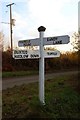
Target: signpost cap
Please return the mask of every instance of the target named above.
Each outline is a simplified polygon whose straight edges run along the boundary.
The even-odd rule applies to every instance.
[[[39,32],[43,32],[47,29],[43,26],[40,26],[38,29]]]

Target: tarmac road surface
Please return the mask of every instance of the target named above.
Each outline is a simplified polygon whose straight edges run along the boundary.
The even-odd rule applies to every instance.
[[[40,81],[39,80],[39,75],[34,75],[32,76],[19,77],[11,78],[6,78],[2,79],[2,90],[6,90],[5,89],[14,87],[15,85],[19,86],[19,85],[31,83]],[[67,71],[69,72],[65,72],[51,73],[45,74],[45,80],[52,79],[61,75],[68,75],[73,74],[77,74],[80,72],[78,71]]]

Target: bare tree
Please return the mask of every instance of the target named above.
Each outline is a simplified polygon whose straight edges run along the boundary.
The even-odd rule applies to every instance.
[[[80,32],[77,33],[75,32],[72,37],[74,38],[74,41],[72,43],[74,51],[80,51]]]
[[[2,56],[3,44],[3,39],[4,37],[3,32],[0,32],[0,73],[2,70]]]
[[[4,35],[2,31],[0,31],[0,51],[4,50],[3,49],[3,43]]]

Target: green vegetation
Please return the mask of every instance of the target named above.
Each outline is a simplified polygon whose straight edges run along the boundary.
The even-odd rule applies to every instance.
[[[18,71],[31,71],[29,70],[35,71],[33,70],[38,71],[39,69],[39,59],[17,59],[17,60],[12,58],[11,52],[10,51],[6,51],[2,53],[2,71],[10,72],[13,71],[11,72]],[[80,64],[79,63],[80,59],[79,54],[78,52],[72,52],[74,53],[69,53],[61,54],[60,57],[53,59],[55,58],[49,58],[45,59],[45,71],[59,70],[68,69],[76,69],[80,68]]]
[[[80,83],[78,80],[78,76],[73,74],[71,75],[61,76],[54,79],[49,80],[45,81],[45,99],[46,103],[44,106],[39,102],[38,97],[38,83],[32,83],[27,85],[17,86],[8,89],[3,91],[3,103],[2,105],[3,109],[2,111],[3,119],[10,118],[27,118],[25,119],[31,118],[40,118],[38,119],[46,118],[49,120],[57,120],[57,118],[69,118],[74,119],[72,118],[79,119],[80,119],[80,87]],[[78,86],[79,84],[79,88]]]
[[[3,72],[2,75],[3,78],[12,77],[18,77],[23,76],[34,75],[38,74],[38,71],[17,71],[13,72]]]
[[[35,71],[31,70],[26,70],[28,71],[16,71],[6,72],[8,71],[2,72],[2,78],[6,78],[15,77],[21,77],[34,75],[38,75],[39,73],[39,71],[35,70],[37,71],[33,70]],[[54,73],[58,72],[71,71],[71,70],[72,69],[67,70],[69,69],[66,69],[62,70],[56,70],[48,72],[49,73],[56,72]],[[72,71],[74,71],[75,70],[75,71],[79,69],[73,69]],[[0,74],[0,76],[1,76],[1,75]]]

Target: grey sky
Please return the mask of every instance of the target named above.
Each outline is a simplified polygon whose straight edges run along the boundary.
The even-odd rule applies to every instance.
[[[80,2],[79,0],[78,7],[78,28],[80,31]]]

